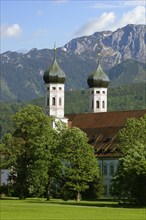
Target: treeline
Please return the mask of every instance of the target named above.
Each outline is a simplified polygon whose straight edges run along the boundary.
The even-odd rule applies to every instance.
[[[146,109],[146,83],[139,83],[137,84],[125,85],[120,87],[112,88],[109,89],[108,94],[108,110],[111,111],[130,110]]]
[[[136,84],[126,85],[118,87],[109,87],[108,92],[108,111],[117,111],[132,110],[145,109],[146,107],[146,83],[144,82],[145,83],[140,83]],[[66,91],[65,96],[65,113],[67,114],[80,113],[84,113],[89,111],[89,93],[88,89],[86,90],[78,90]],[[40,106],[40,107],[44,108],[44,97],[42,98],[36,99],[31,102],[33,104]]]
[[[146,107],[146,83],[141,83],[137,84],[125,85],[124,86],[112,88],[110,87],[108,90],[108,111],[117,111],[132,110],[145,109]],[[70,91],[66,92],[65,101],[66,101],[65,108],[65,113],[81,113],[88,112],[89,110],[89,91],[87,90],[78,91],[80,90],[76,91]]]

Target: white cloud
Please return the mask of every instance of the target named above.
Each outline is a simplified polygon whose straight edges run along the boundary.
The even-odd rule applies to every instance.
[[[15,37],[19,36],[22,31],[19,25],[20,24],[14,24],[12,25],[2,25],[0,29],[1,38],[2,37],[11,37],[9,38],[14,37]]]
[[[97,31],[101,31],[104,30],[109,29],[110,25],[112,25],[114,23],[115,19],[115,14],[112,12],[108,12],[110,13],[104,12],[106,13],[103,13],[100,17],[92,19],[88,22],[75,32],[76,37],[77,36],[84,35],[90,35]]]
[[[135,7],[133,10],[126,12],[128,13],[124,13],[119,23],[120,26],[123,26],[129,24],[127,23],[132,24],[145,24],[146,19],[145,14],[146,10],[145,12],[145,7],[141,6],[139,6]]]
[[[118,16],[113,12],[106,12],[104,13],[99,17],[93,19],[93,18],[76,31],[74,34],[75,37],[86,35],[90,35],[98,31],[102,31],[107,30],[115,31],[117,29],[125,26],[129,24],[144,24],[146,23],[146,19],[145,15],[146,9],[144,6],[138,6],[127,12],[123,13],[123,14],[119,19]]]
[[[132,7],[139,6],[146,6],[146,4],[145,0],[131,0],[133,1],[129,0],[125,0],[124,2],[123,0],[123,6],[128,6]]]
[[[59,4],[68,2],[68,0],[53,0],[54,2]]]
[[[98,9],[110,9],[117,8],[121,7],[121,3],[123,2],[120,1],[115,4],[115,0],[114,2],[112,1],[107,1],[109,2],[106,2],[102,3],[104,2],[99,2],[91,6],[91,8]]]
[[[118,8],[131,7],[142,6],[146,6],[146,4],[145,0],[131,0],[133,1],[129,0],[121,0],[117,1],[109,1],[99,2],[91,6],[91,8],[96,9],[111,9]]]

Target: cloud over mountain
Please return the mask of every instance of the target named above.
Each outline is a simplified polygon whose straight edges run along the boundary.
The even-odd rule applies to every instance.
[[[115,19],[115,14],[112,12],[108,12],[110,13],[104,12],[106,13],[103,13],[100,17],[94,18],[89,21],[85,24],[79,29],[75,32],[76,37],[77,36],[84,35],[90,35],[99,30],[103,30],[107,29],[110,25],[114,23]]]
[[[86,23],[76,31],[74,32],[74,36],[76,37],[84,35],[91,35],[95,32],[109,30],[114,31],[117,29],[127,25],[128,24],[145,24],[145,13],[146,9],[144,6],[140,5],[139,5],[126,12],[119,18],[118,19],[118,15],[114,12],[104,12],[102,15],[95,18],[92,18]]]
[[[145,7],[141,6],[139,6],[135,7],[133,10],[126,12],[128,13],[124,13],[119,23],[120,27],[123,26],[127,25],[127,23],[138,24],[145,24],[145,9],[146,11]]]

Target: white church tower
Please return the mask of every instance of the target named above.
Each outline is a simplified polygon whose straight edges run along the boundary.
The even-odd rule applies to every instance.
[[[59,66],[56,60],[56,48],[54,48],[54,58],[52,64],[49,69],[44,72],[44,76],[43,77],[45,84],[46,89],[45,100],[45,104],[46,114],[48,114],[50,116],[54,116],[56,122],[60,120],[67,124],[68,123],[68,119],[64,117],[64,105],[65,81],[66,77],[64,72]]]
[[[100,61],[99,56],[100,56],[98,53],[98,60],[97,67],[95,71],[89,75],[87,82],[89,86],[89,91],[90,95],[89,100],[89,111],[94,113],[101,112],[107,112],[107,90],[109,82],[109,78],[103,71],[100,65]]]

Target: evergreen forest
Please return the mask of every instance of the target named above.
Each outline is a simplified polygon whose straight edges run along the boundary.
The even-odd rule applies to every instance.
[[[136,110],[145,109],[146,107],[146,83],[136,83],[138,84],[122,85],[124,86],[109,88],[108,91],[108,111],[119,111]],[[5,132],[6,133],[10,131],[12,127],[12,118],[15,113],[21,109],[22,109],[28,104],[32,104],[44,108],[44,97],[40,97],[42,98],[35,99],[31,101],[23,101],[19,102],[13,101],[5,102],[1,102],[0,126],[0,132],[1,138]],[[65,96],[65,114],[81,113],[88,112],[89,104],[89,95],[88,90],[73,90],[71,91],[66,91]]]

